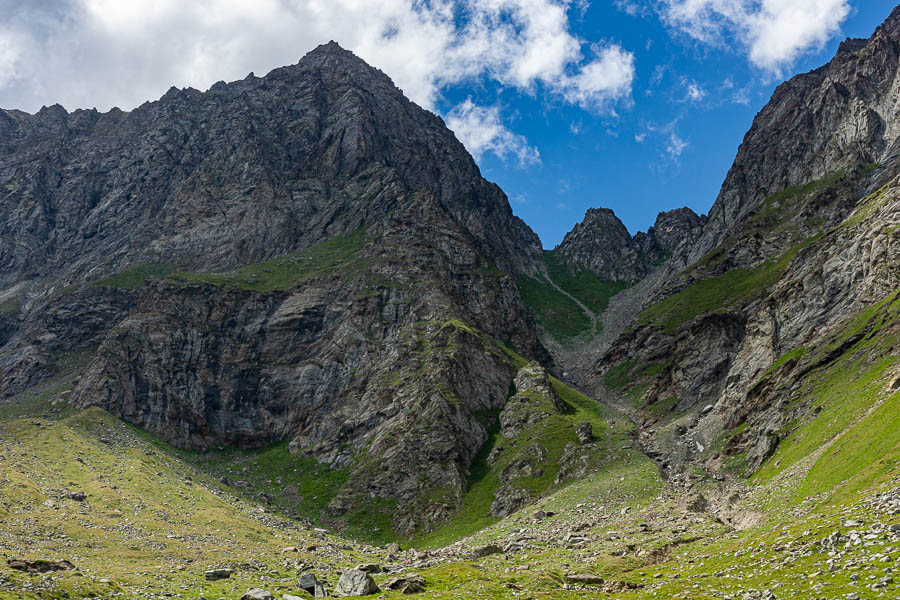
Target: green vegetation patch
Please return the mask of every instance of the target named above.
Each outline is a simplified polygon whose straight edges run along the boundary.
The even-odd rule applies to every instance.
[[[554,338],[560,341],[566,341],[585,333],[590,332],[592,325],[591,319],[576,302],[553,287],[550,283],[541,281],[526,276],[518,279],[516,283],[520,294],[525,303],[532,309],[539,324]]]
[[[900,325],[900,289],[890,297],[862,312],[819,348],[808,351],[804,363],[823,364],[806,375],[803,393],[791,404],[815,407],[814,417],[804,421],[789,424],[782,433],[783,439],[774,455],[753,476],[754,481],[764,483],[790,467],[824,449],[798,487],[793,499],[798,502],[804,498],[828,491],[840,484],[841,492],[837,497],[844,497],[877,481],[894,468],[900,458],[900,397],[897,390],[888,389],[889,378],[897,363],[894,348]]]
[[[290,453],[288,442],[280,442],[258,449],[216,448],[204,451],[179,450],[147,433],[135,429],[137,433],[169,454],[175,455],[187,463],[217,479],[226,481],[236,490],[241,492],[247,499],[268,504],[282,513],[324,522],[327,516],[325,509],[349,477],[346,470],[331,469],[313,459]]]
[[[626,288],[627,282],[602,280],[589,271],[582,271],[572,275],[567,267],[557,260],[555,251],[544,251],[543,258],[549,276],[553,282],[587,306],[591,311],[598,315],[602,314],[606,309],[611,298]]]
[[[517,285],[523,300],[532,309],[539,324],[554,338],[558,341],[564,342],[585,334],[596,334],[601,326],[594,316],[599,317],[606,309],[611,298],[627,287],[627,283],[601,280],[589,271],[582,271],[572,275],[566,266],[558,260],[554,251],[543,251],[543,261],[547,268],[547,274],[550,279],[559,289],[547,281],[526,277],[518,278]],[[589,314],[577,303],[581,303],[588,308]]]
[[[551,386],[566,407],[561,414],[552,407],[549,398],[534,398],[537,403],[544,403],[548,417],[511,440],[504,438],[500,432],[498,411],[479,415],[479,420],[488,423],[488,440],[480,449],[470,468],[467,490],[463,497],[460,509],[451,519],[435,531],[418,536],[411,543],[417,547],[439,547],[476,532],[495,523],[499,520],[490,514],[490,508],[501,485],[499,475],[510,463],[526,455],[523,451],[534,444],[540,444],[548,453],[539,466],[540,476],[515,478],[510,485],[527,489],[536,497],[541,497],[572,483],[568,481],[555,485],[554,481],[559,471],[559,461],[567,444],[577,442],[575,427],[585,420],[592,424],[595,447],[590,454],[595,468],[600,469],[627,443],[632,427],[625,418],[619,418],[615,412],[551,376]],[[499,345],[502,352],[509,358],[510,364],[519,370],[529,362],[508,346]],[[500,455],[492,465],[487,459],[495,449],[501,449]],[[608,424],[614,420],[618,423],[615,427]]]
[[[789,240],[799,238],[797,233],[798,227],[793,218],[803,209],[800,205],[802,200],[813,197],[830,188],[846,183],[845,171],[841,170],[821,179],[802,185],[788,187],[770,196],[760,204],[738,230],[729,235],[719,246],[708,253],[693,265],[685,269],[686,273],[720,266],[726,259],[730,251],[750,236],[770,237],[777,233],[790,232]],[[810,221],[808,225],[818,225],[821,229],[821,224]]]
[[[177,270],[175,266],[170,264],[161,263],[159,264],[143,264],[134,266],[118,273],[107,276],[91,283],[90,285],[101,287],[112,287],[122,289],[135,289],[141,286],[148,279],[156,279],[165,277]]]
[[[653,324],[663,328],[669,334],[674,333],[679,326],[707,312],[727,309],[730,306],[743,304],[761,296],[779,281],[787,268],[798,252],[820,239],[822,235],[816,235],[795,246],[778,258],[769,260],[753,270],[741,269],[734,269],[721,276],[695,281],[683,290],[643,310],[638,317],[639,325]]]
[[[221,287],[230,287],[264,293],[280,290],[288,289],[301,282],[320,275],[339,273],[349,277],[363,272],[371,265],[371,261],[362,257],[360,252],[365,245],[366,237],[365,229],[361,228],[349,234],[339,235],[306,249],[259,263],[242,267],[234,271],[223,273],[202,273],[180,272],[172,274],[171,278],[181,282],[204,283]]]

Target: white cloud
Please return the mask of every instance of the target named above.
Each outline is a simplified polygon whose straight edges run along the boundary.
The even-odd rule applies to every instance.
[[[17,64],[20,59],[20,44],[16,41],[11,33],[0,30],[0,86],[3,86],[15,78]]]
[[[447,124],[474,157],[478,159],[486,152],[491,152],[503,159],[516,158],[520,166],[527,166],[541,163],[538,150],[530,145],[525,137],[511,132],[501,122],[499,107],[484,107],[475,105],[470,98],[452,109],[447,116]]]
[[[647,132],[642,132],[635,134],[635,141],[639,143],[643,143],[646,139],[648,134]]]
[[[673,159],[677,159],[688,146],[689,144],[675,133],[674,132],[670,134],[669,142],[666,149],[666,150]]]
[[[205,89],[216,81],[241,79],[251,70],[260,76],[272,68],[293,63],[317,45],[333,39],[383,71],[414,101],[433,110],[441,103],[443,91],[451,86],[488,81],[529,94],[545,93],[556,99],[591,110],[609,111],[615,102],[629,102],[634,76],[634,56],[615,43],[604,42],[583,53],[586,42],[571,31],[570,15],[585,7],[584,0],[233,0],[186,2],[179,0],[44,0],[39,2],[0,1],[0,106],[34,111],[44,104],[60,103],[70,109],[94,107],[130,109],[149,99],[158,98],[171,86]]]
[[[635,0],[614,0],[613,5],[619,10],[631,16],[646,16],[647,12],[647,8],[641,5]]]
[[[707,92],[694,81],[683,78],[682,83],[686,90],[687,100],[694,102],[701,102],[706,96]]]
[[[611,45],[600,50],[598,58],[584,66],[579,73],[571,77],[561,76],[558,86],[566,100],[574,104],[578,104],[587,109],[603,109],[611,102],[627,100],[630,95],[635,74],[634,55],[617,45]]]
[[[839,31],[840,25],[850,13],[849,0],[661,0],[664,19],[671,26],[702,42],[723,46],[727,36],[735,37],[745,50],[751,63],[762,69],[778,74],[806,51],[819,48]]]

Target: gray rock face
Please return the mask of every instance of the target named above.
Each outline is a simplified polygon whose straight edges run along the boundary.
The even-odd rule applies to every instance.
[[[509,399],[500,415],[501,430],[504,437],[511,439],[543,420],[553,412],[561,412],[563,408],[562,402],[552,389],[545,369],[537,363],[532,363],[520,369],[515,378],[516,394]]]
[[[638,250],[625,226],[609,208],[588,209],[582,222],[578,224],[567,234],[557,250],[557,254],[563,262],[575,270],[588,270],[604,280],[633,282],[642,278],[646,271],[646,267]]]
[[[474,246],[506,269],[527,265],[528,253],[540,251],[536,237],[513,215],[500,189],[481,178],[476,164],[439,118],[408,101],[389,78],[332,42],[313,51],[296,65],[274,70],[265,77],[215,85],[207,92],[172,89],[157,102],[148,102],[130,112],[66,111],[56,104],[33,115],[0,110],[0,288],[50,277],[41,287],[105,275],[138,263],[172,263],[191,269],[221,269],[263,260],[359,227],[405,203],[416,202],[426,193],[466,229]]]
[[[356,569],[351,569],[343,572],[338,581],[335,591],[337,597],[362,596],[378,593],[380,590],[370,575],[363,571]]]

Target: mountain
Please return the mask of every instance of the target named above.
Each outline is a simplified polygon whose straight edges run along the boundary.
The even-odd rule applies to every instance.
[[[320,46],[296,65],[201,92],[175,89],[129,113],[43,109],[35,115],[3,111],[0,180],[4,193],[0,256],[3,346],[0,350],[0,395],[14,396],[52,375],[61,357],[87,349],[95,354],[70,397],[77,407],[98,406],[183,448],[256,447],[280,441],[341,473],[346,480],[328,513],[344,517],[374,498],[399,532],[439,523],[458,507],[469,467],[506,399],[516,371],[495,343],[501,340],[532,356],[547,360],[510,273],[528,273],[541,251],[537,236],[513,214],[503,192],[482,178],[473,160],[439,118],[409,102],[388,78],[336,44]]]
[[[556,249],[547,252],[438,117],[410,103],[386,76],[331,42],[291,66],[201,91],[175,90],[130,112],[0,111],[0,549],[0,598],[171,597],[298,598],[319,586],[333,595],[380,590],[388,598],[424,591],[439,598],[885,598],[895,596],[900,526],[900,97],[900,7],[866,40],[846,40],[830,64],[780,85],[747,134],[708,216],[684,208],[660,213],[651,229],[631,235],[610,209],[592,209]]]
[[[604,264],[627,269],[632,287],[610,301],[607,336],[588,345],[592,367],[562,351],[557,358],[584,388],[631,413],[642,428],[642,445],[671,481],[689,485],[696,470],[718,477],[781,473],[809,460],[849,427],[895,397],[896,361],[896,296],[900,279],[900,240],[897,236],[900,133],[897,104],[900,67],[900,12],[897,8],[869,40],[845,40],[831,63],[780,85],[748,131],[708,217],[680,214],[682,227],[659,225],[631,239],[611,211],[591,211],[555,252],[571,272],[589,270],[615,276]],[[662,230],[674,234],[664,253],[639,253],[637,239],[652,239]],[[639,259],[643,256],[663,256],[654,263]]]

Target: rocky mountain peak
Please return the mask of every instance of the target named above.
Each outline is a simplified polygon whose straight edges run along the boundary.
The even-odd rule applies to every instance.
[[[880,173],[890,174],[900,158],[900,123],[896,118],[900,105],[900,78],[897,73],[900,62],[900,10],[896,9],[868,40],[848,39],[842,43],[835,57],[827,64],[808,73],[798,75],[777,87],[768,103],[755,118],[740,147],[733,165],[710,212],[709,226],[694,250],[691,260],[697,260],[735,230],[762,201],[786,188],[803,184],[867,165],[879,166],[870,184],[884,181]]]
[[[141,263],[166,263],[192,269],[223,269],[271,258],[365,226],[378,232],[405,211],[411,220],[425,218],[423,212],[437,211],[461,228],[485,258],[506,270],[527,270],[541,249],[536,235],[513,214],[506,197],[497,186],[484,180],[475,162],[439,117],[407,100],[386,75],[332,42],[314,50],[295,65],[277,69],[264,76],[213,85],[209,91],[171,88],[163,97],[129,112],[66,111],[60,105],[46,107],[34,115],[4,110],[0,123],[0,189],[5,190],[0,213],[0,290],[24,279],[38,283],[35,293],[85,277],[96,278]]]
[[[588,270],[592,272],[602,279],[612,281],[638,281],[643,275],[645,270],[640,256],[627,229],[613,211],[607,208],[593,208],[587,210],[583,221],[575,226],[566,236],[557,249],[558,257],[574,271]]]

